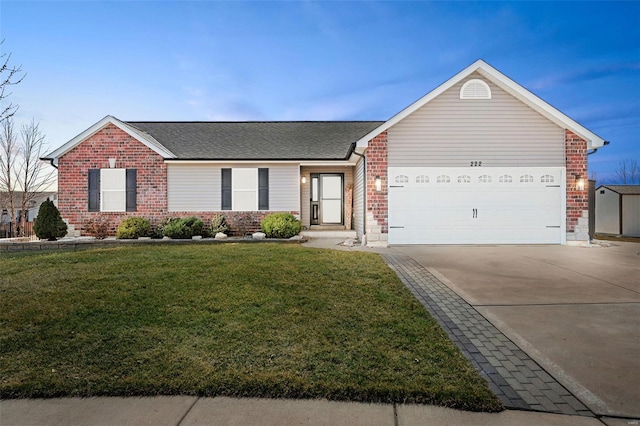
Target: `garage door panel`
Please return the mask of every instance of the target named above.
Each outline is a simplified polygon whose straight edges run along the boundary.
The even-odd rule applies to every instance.
[[[389,188],[389,243],[394,244],[470,244],[561,243],[564,219],[563,206],[564,182],[564,168],[398,168],[390,167],[389,172],[390,181],[394,183],[394,176],[401,174],[407,176],[402,185],[391,184]]]

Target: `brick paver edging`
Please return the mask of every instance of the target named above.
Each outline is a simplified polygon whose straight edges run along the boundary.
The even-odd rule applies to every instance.
[[[507,408],[531,410],[574,415],[593,416],[595,415],[541,367],[470,305],[416,261],[408,256],[383,254],[383,258],[417,299],[432,315],[466,357],[487,381],[492,389]]]
[[[0,252],[32,251],[55,250],[61,249],[66,250],[79,250],[96,248],[113,247],[120,245],[139,245],[162,244],[176,245],[191,244],[213,244],[236,243],[257,243],[272,242],[288,244],[297,244],[306,243],[306,239],[297,240],[281,239],[264,239],[260,240],[256,239],[239,237],[232,237],[218,240],[211,238],[206,238],[197,240],[189,239],[160,239],[138,240],[112,239],[96,240],[98,239],[72,240],[46,241],[24,242],[0,242]]]

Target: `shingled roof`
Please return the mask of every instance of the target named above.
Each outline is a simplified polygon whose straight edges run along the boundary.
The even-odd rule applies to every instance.
[[[351,154],[352,146],[356,141],[383,123],[382,121],[290,121],[286,122],[125,122],[130,126],[150,135],[172,153],[180,160],[345,160]]]

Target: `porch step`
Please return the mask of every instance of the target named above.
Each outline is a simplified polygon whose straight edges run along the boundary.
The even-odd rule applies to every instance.
[[[305,237],[310,238],[326,238],[357,239],[356,231],[352,230],[305,230],[300,233]]]
[[[69,224],[69,222],[68,221],[63,219],[67,224],[67,237],[80,237],[80,230],[76,230],[74,225]]]

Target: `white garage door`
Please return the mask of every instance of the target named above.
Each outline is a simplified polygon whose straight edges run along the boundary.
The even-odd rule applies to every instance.
[[[517,244],[521,243],[559,244],[564,242],[565,228],[565,168],[489,168],[483,167],[447,168],[389,167],[389,244]]]

